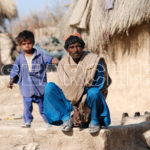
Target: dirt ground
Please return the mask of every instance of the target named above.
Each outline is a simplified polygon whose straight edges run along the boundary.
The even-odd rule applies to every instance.
[[[23,111],[23,104],[22,97],[20,93],[18,85],[15,85],[13,89],[9,89],[6,87],[9,80],[9,76],[0,76],[0,120],[0,127],[3,123],[4,124],[6,125],[8,121],[8,125],[14,125],[16,121],[16,125],[19,125],[23,123],[22,115]],[[32,122],[43,122],[41,117],[39,113],[38,107],[35,103],[33,106],[33,111],[34,121]],[[48,82],[52,81],[56,83],[58,83],[57,76],[56,77],[56,72],[50,72],[47,74],[48,78]],[[121,116],[119,115],[115,116],[111,116],[112,120],[112,125],[119,124],[120,124]],[[21,121],[18,121],[19,120]]]

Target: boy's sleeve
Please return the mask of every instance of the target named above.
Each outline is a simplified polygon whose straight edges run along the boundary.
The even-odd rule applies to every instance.
[[[19,57],[17,57],[14,63],[10,73],[10,80],[18,78],[19,79],[20,68]],[[15,81],[15,83],[19,82],[17,81],[19,80]]]
[[[43,55],[44,61],[44,62],[47,66],[47,64],[52,64],[52,59],[54,59],[50,56],[45,54]]]

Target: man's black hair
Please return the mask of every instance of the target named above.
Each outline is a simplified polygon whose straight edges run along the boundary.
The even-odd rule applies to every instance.
[[[20,45],[23,41],[30,40],[33,42],[34,45],[35,39],[34,41],[34,36],[33,32],[27,30],[23,30],[25,31],[20,32],[16,38],[17,43]]]
[[[84,48],[85,44],[83,40],[77,36],[70,36],[65,42],[64,48],[67,50],[70,44],[74,44],[78,42],[80,43],[82,48]]]

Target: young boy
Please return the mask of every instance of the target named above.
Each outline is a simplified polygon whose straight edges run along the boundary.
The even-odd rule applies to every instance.
[[[33,119],[32,112],[33,108],[33,104],[32,103],[34,102],[38,104],[40,113],[43,119],[46,123],[48,126],[48,122],[46,117],[43,111],[44,90],[44,88],[47,82],[46,72],[46,68],[48,64],[58,64],[58,60],[49,56],[44,53],[33,48],[34,42],[34,36],[32,32],[26,30],[18,34],[16,39],[19,45],[22,50],[20,54],[16,59],[11,71],[10,76],[10,80],[8,84],[8,88],[12,88],[14,83],[18,83],[20,88],[21,93],[23,97],[24,109],[23,116],[24,122],[24,126],[22,127],[30,127]]]

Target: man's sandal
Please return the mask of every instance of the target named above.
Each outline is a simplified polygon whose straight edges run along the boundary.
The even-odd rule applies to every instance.
[[[61,130],[65,132],[70,131],[72,129],[73,125],[73,120],[71,118],[69,119],[65,122],[63,124],[61,127]]]
[[[100,131],[100,125],[94,125],[90,122],[89,126],[88,130],[89,128],[89,133],[92,134]]]

